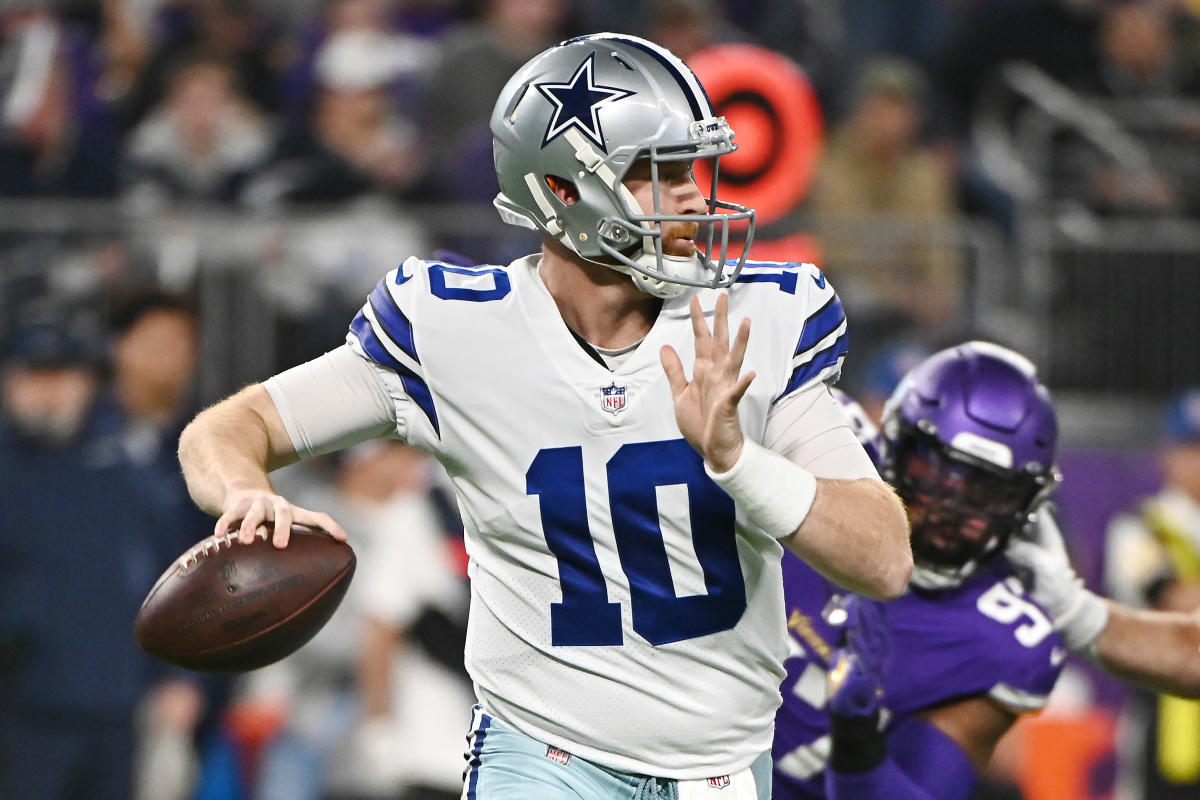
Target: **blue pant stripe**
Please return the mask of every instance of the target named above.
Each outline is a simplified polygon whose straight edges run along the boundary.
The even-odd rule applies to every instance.
[[[473,726],[474,745],[470,751],[469,768],[467,783],[466,800],[476,800],[479,774],[479,768],[481,764],[481,755],[488,729],[491,723],[491,718],[480,709],[476,709],[478,724]]]

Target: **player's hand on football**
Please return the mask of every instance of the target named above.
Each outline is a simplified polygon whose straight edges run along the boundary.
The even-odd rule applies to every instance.
[[[256,536],[266,538],[269,531],[274,530],[270,537],[274,546],[281,549],[287,546],[293,523],[323,530],[339,541],[345,541],[347,537],[342,527],[327,514],[307,509],[292,503],[280,495],[258,488],[234,488],[226,494],[221,516],[217,520],[214,530],[219,535],[236,530],[240,543],[251,544]]]
[[[842,626],[842,641],[831,657],[827,683],[829,712],[835,715],[856,717],[873,715],[881,706],[884,694],[884,682],[890,655],[890,634],[886,623],[885,608],[882,603],[857,595],[847,595],[838,599],[826,609],[825,616],[828,621]]]
[[[718,296],[711,331],[704,317],[698,298],[692,297],[690,311],[695,339],[695,358],[692,379],[688,380],[677,352],[668,345],[659,354],[674,397],[676,418],[681,431],[687,440],[717,472],[724,472],[733,467],[741,453],[744,439],[736,408],[756,375],[753,371],[741,374],[749,336],[750,321],[743,318],[731,343],[728,322],[728,296],[724,294]]]

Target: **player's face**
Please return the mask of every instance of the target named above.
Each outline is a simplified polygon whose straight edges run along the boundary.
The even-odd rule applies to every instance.
[[[897,483],[910,517],[914,557],[922,562],[955,568],[985,554],[992,540],[1006,531],[1022,506],[1025,491],[1013,481],[979,466],[953,459],[926,442],[915,443],[901,460]]]
[[[1168,483],[1183,490],[1195,499],[1200,500],[1200,442],[1175,444],[1165,449],[1162,460],[1164,475]]]
[[[36,368],[12,367],[4,376],[0,398],[3,414],[24,434],[47,445],[57,445],[67,442],[79,431],[97,387],[97,378],[90,370],[71,368]]]
[[[194,373],[197,357],[196,328],[190,316],[180,311],[164,310],[151,311],[143,317],[120,338],[113,350],[114,370],[124,388],[153,399],[161,399],[173,402],[184,392]]]
[[[630,168],[623,182],[646,213],[655,213],[657,200],[657,213],[668,214],[696,214],[704,212],[707,205],[695,181],[691,161],[675,161],[658,164],[658,181],[656,193],[649,160],[641,159]],[[662,239],[664,255],[691,257],[695,252],[699,227],[698,223],[676,221],[663,223]]]

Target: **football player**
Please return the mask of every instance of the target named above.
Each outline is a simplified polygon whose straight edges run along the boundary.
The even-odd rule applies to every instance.
[[[777,799],[863,796],[965,798],[1000,737],[1023,712],[1044,706],[1067,650],[1051,619],[1000,555],[1012,534],[1027,524],[1059,480],[1054,461],[1058,424],[1048,395],[1027,359],[997,346],[974,342],[932,355],[907,374],[886,405],[877,442],[881,474],[896,488],[908,508],[915,565],[908,594],[881,607],[843,595],[797,559],[784,558],[785,588],[793,647],[774,747]]]
[[[542,251],[507,265],[467,267],[412,257],[382,279],[352,324],[345,346],[243,391],[199,415],[181,439],[181,461],[195,500],[248,542],[271,521],[275,546],[285,547],[291,521],[346,535],[328,515],[295,506],[272,491],[268,469],[370,437],[396,437],[439,458],[454,484],[466,529],[472,593],[466,660],[477,693],[464,795],[471,798],[688,797],[727,788],[722,797],[770,797],[770,748],[786,649],[780,558],[785,546],[840,585],[880,598],[896,597],[906,586],[912,562],[903,505],[878,475],[829,392],[846,352],[846,319],[834,289],[812,265],[750,262],[729,252],[736,225],[752,238],[754,211],[716,198],[717,160],[734,149],[732,129],[713,110],[696,76],[672,53],[635,37],[603,33],[567,41],[533,58],[514,75],[499,97],[491,120],[500,193],[494,202],[505,221],[542,232]],[[712,189],[705,198],[691,168],[698,158],[711,164]]]
[[[942,799],[966,798],[998,742],[1021,713],[1044,706],[1068,649],[1085,654],[1110,672],[1165,691],[1200,695],[1200,621],[1195,616],[1134,611],[1086,591],[1070,566],[1047,499],[1060,478],[1054,466],[1057,430],[1054,408],[1031,363],[1018,354],[988,343],[972,342],[934,354],[907,374],[886,404],[881,435],[851,398],[838,394],[855,431],[876,454],[883,475],[896,487],[909,509],[915,565],[909,593],[887,605],[848,595],[815,577],[808,566],[785,555],[785,588],[793,645],[774,747],[777,798]]]

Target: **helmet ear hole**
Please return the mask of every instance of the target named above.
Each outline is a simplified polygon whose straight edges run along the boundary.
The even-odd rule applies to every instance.
[[[580,193],[576,184],[571,181],[561,177],[553,175],[546,175],[545,178],[546,183],[555,197],[568,206],[576,204],[580,199]]]

